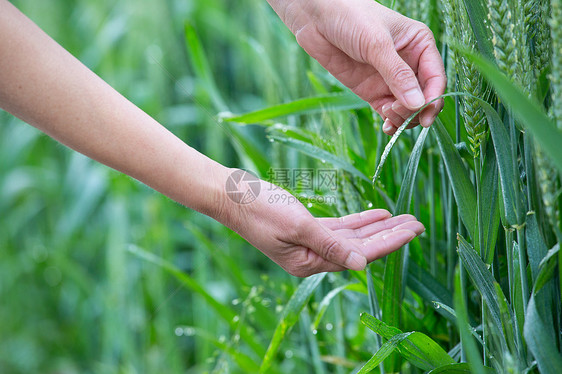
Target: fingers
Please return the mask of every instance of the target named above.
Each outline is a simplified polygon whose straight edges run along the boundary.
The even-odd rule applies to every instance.
[[[300,245],[308,248],[327,261],[346,268],[354,270],[363,270],[366,265],[366,257],[361,253],[361,249],[347,239],[340,235],[336,235],[332,230],[325,226],[317,220],[311,219],[301,226]]]
[[[317,220],[321,222],[324,226],[332,230],[355,229],[389,218],[391,214],[388,210],[382,209],[373,209],[362,212],[348,215],[343,217],[335,218],[318,218]]]
[[[416,110],[425,104],[425,97],[423,94],[416,75],[412,69],[400,56],[396,50],[392,41],[390,41],[376,53],[373,52],[369,59],[370,63],[376,68],[381,75],[395,97],[407,108],[411,110]]]
[[[423,88],[424,96],[426,101],[430,101],[443,94],[445,90],[447,82],[444,66],[442,59],[430,31],[427,31],[428,35],[426,38],[427,47],[422,52],[419,59],[418,73],[419,81]],[[433,122],[443,107],[443,101],[442,99],[430,105],[423,111],[419,122],[425,127],[429,127]]]
[[[407,244],[417,236],[415,232],[407,229],[402,229],[395,231],[391,231],[372,239],[368,240],[363,243],[364,248],[363,252],[366,256],[368,261],[370,262],[383,257]]]
[[[413,215],[406,214],[384,219],[353,229],[345,229],[337,231],[337,233],[349,239],[368,239],[381,232],[395,229],[401,225],[408,223],[415,226],[406,226],[405,228],[411,229],[414,231],[412,227],[419,227],[418,224],[423,228],[423,226]]]

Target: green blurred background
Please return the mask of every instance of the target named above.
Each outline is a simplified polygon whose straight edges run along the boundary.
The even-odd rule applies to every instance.
[[[259,362],[258,354],[239,342],[239,331],[221,317],[202,294],[206,294],[235,313],[234,323],[247,324],[259,345],[267,347],[281,310],[298,283],[235,234],[210,219],[177,204],[129,178],[69,150],[7,113],[0,112],[0,373],[163,373],[248,372],[235,363],[236,352],[246,352]],[[292,36],[264,0],[164,0],[18,0],[12,2],[47,33],[121,93],[197,150],[231,167],[253,166],[239,157],[231,142],[231,132],[216,121],[218,111],[244,112],[312,93],[307,72],[325,73],[299,49]],[[277,360],[283,371],[307,372],[320,363],[308,324],[299,325]],[[249,140],[277,166],[295,165],[299,156],[267,142],[261,128],[239,128],[239,135]],[[185,33],[186,26],[200,38],[220,96],[214,96],[191,61]],[[364,330],[358,326],[359,310],[365,310],[367,299],[350,296],[356,306],[349,307],[349,334],[360,346]],[[191,277],[187,281],[138,254],[154,254]],[[335,349],[343,356],[343,324],[338,325],[334,335],[331,322],[324,345],[339,341]],[[329,311],[325,321],[342,321],[342,307]]]

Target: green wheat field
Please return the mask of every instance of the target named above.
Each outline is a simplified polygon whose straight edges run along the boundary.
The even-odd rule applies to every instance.
[[[0,111],[0,373],[125,373],[456,373],[562,373],[561,217],[562,133],[562,0],[389,0],[380,2],[432,27],[449,76],[444,110],[430,129],[405,130],[390,146],[378,115],[304,53],[265,0],[13,0],[16,5],[50,35],[115,88],[190,145],[227,166],[245,168],[266,179],[279,170],[324,170],[336,173],[335,186],[304,191],[298,183],[290,186],[315,216],[337,216],[377,207],[418,216],[427,231],[403,249],[371,264],[366,271],[320,274],[304,279],[291,277],[234,233],[209,218],[178,205],[141,184],[67,149],[6,113]]]

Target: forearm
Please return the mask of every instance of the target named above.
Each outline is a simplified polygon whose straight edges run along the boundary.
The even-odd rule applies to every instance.
[[[67,52],[10,4],[4,0],[0,0],[0,93],[0,106],[64,144],[94,159],[131,176],[183,204],[207,214],[214,215],[220,204],[224,183],[227,177],[227,169],[191,148],[122,96]]]

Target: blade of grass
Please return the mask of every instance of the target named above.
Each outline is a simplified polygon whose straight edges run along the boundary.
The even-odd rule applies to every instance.
[[[323,273],[314,275],[303,280],[290,299],[283,311],[283,315],[279,321],[263,359],[259,372],[262,373],[266,373],[273,363],[276,354],[279,348],[281,343],[294,324],[298,321],[299,314],[306,305],[309,299],[314,291],[325,277],[327,273]]]
[[[466,363],[456,363],[454,364],[448,364],[430,371],[426,374],[467,374],[476,372],[472,368],[470,364]],[[485,367],[483,372],[489,374],[496,373],[496,371],[491,368]]]
[[[562,355],[557,350],[557,345],[556,341],[552,336],[552,331],[545,324],[544,317],[539,314],[535,300],[535,295],[532,295],[528,304],[527,313],[524,326],[524,335],[528,346],[536,360],[540,372],[546,374],[555,374],[562,373]]]
[[[466,355],[471,368],[472,373],[479,374],[485,373],[485,369],[477,346],[471,333],[471,328],[468,321],[467,309],[465,300],[463,296],[460,273],[460,268],[456,269],[454,281],[455,286],[454,299],[454,305],[457,316],[457,326],[461,336],[461,341]]]
[[[397,349],[401,355],[413,365],[423,370],[430,370],[448,364],[454,363],[454,360],[434,341],[425,334],[419,332],[415,332],[397,345]],[[399,329],[389,325],[381,321],[366,313],[361,313],[361,322],[374,332],[386,339],[390,339],[395,336],[404,333]]]
[[[468,14],[472,29],[476,38],[477,46],[481,54],[492,60],[494,57],[493,53],[492,34],[486,23],[488,19],[488,10],[487,5],[484,0],[463,0]]]
[[[330,163],[336,167],[346,171],[352,175],[368,182],[371,180],[347,161],[325,150],[304,141],[286,137],[283,133],[274,133],[269,134],[269,138],[280,142],[287,146],[295,149],[305,154],[321,161]]]
[[[269,120],[290,115],[299,115],[323,112],[330,110],[346,110],[367,108],[368,104],[351,92],[330,94],[300,99],[290,102],[269,107],[248,113],[239,115],[234,115],[230,113],[222,113],[218,116],[224,121],[229,121],[244,124],[251,124],[260,123],[267,124]]]
[[[367,362],[356,374],[362,374],[371,372],[376,367],[394,351],[398,346],[402,342],[407,338],[415,332],[408,332],[404,333],[395,335],[390,339],[384,343],[381,347]]]
[[[498,198],[498,172],[496,155],[493,148],[492,144],[488,141],[486,149],[484,165],[482,169],[482,177],[481,181],[482,189],[481,207],[485,213],[483,216],[483,240],[482,257],[487,264],[491,264],[494,256],[494,251],[499,230],[500,218]]]
[[[399,250],[388,255],[386,260],[383,278],[384,284],[382,298],[382,317],[385,322],[395,326],[399,326],[401,322],[401,310],[400,306],[403,293],[403,274],[405,255],[404,250]],[[425,141],[429,128],[424,128],[418,137],[411,154],[402,183],[398,200],[396,206],[395,214],[407,213],[409,209],[418,168],[419,162]],[[395,358],[391,358],[388,365],[396,369],[398,364]]]
[[[474,236],[476,220],[476,213],[474,208],[477,204],[476,193],[466,168],[462,160],[449,135],[445,129],[439,118],[432,126],[446,169],[457,204],[462,221],[467,228],[470,236]]]
[[[459,242],[458,251],[460,257],[467,271],[489,310],[492,321],[492,325],[496,330],[500,339],[501,345],[504,350],[507,349],[506,336],[502,333],[503,329],[501,319],[500,305],[496,294],[495,281],[487,266],[478,255],[474,249],[462,236],[458,235]]]

